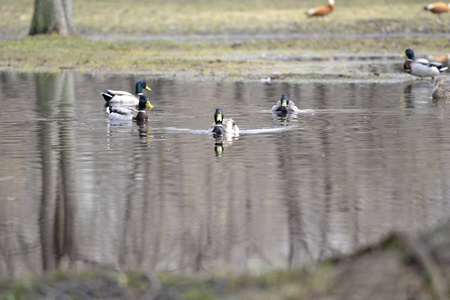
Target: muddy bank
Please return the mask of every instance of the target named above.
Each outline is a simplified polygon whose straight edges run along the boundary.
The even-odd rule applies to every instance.
[[[420,236],[413,236],[400,233],[393,233],[379,244],[368,247],[351,256],[336,258],[323,262],[313,269],[305,270],[272,271],[262,275],[221,276],[207,277],[184,277],[171,274],[156,274],[152,272],[133,271],[129,272],[118,272],[90,266],[96,271],[62,272],[54,273],[38,279],[27,279],[2,285],[0,289],[0,298],[5,299],[63,299],[68,298],[97,299],[101,298],[116,299],[201,299],[419,299],[445,299],[449,298],[450,264],[450,224],[448,223],[434,231]]]

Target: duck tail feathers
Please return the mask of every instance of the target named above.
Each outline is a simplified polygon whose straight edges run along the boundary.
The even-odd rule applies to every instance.
[[[442,73],[443,72],[447,70],[448,70],[448,66],[441,66],[437,68],[440,70],[438,71]]]
[[[107,103],[108,102],[115,96],[115,95],[108,91],[104,91],[106,92],[102,92],[101,94]]]

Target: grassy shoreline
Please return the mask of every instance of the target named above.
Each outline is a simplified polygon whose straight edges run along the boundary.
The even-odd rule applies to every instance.
[[[232,78],[255,78],[278,77],[288,74],[290,78],[303,77],[307,74],[326,75],[345,75],[347,69],[356,76],[370,76],[363,70],[352,70],[343,60],[337,63],[333,56],[344,54],[350,56],[354,55],[385,56],[399,56],[407,47],[413,47],[418,55],[426,53],[442,53],[442,49],[450,49],[450,42],[446,39],[429,37],[408,39],[404,38],[344,38],[329,37],[322,39],[315,38],[264,40],[245,40],[234,42],[215,40],[190,40],[186,41],[168,40],[136,41],[96,41],[78,37],[63,38],[56,35],[27,37],[15,40],[0,41],[0,70],[39,71],[57,72],[63,69],[69,69],[83,72],[144,73],[166,76],[176,75],[197,76],[222,76]],[[392,63],[401,63],[403,59],[399,58]]]
[[[446,33],[449,29],[450,15],[443,17],[443,24],[437,23],[434,16],[422,10],[423,3],[419,0],[402,0],[392,3],[388,1],[350,0],[342,3],[338,1],[334,12],[325,19],[307,19],[304,13],[308,8],[318,5],[317,1],[309,0],[301,2],[290,0],[277,1],[259,0],[240,1],[198,0],[182,1],[178,0],[156,1],[132,0],[125,3],[118,0],[74,0],[74,20],[80,36],[62,38],[55,35],[28,37],[26,33],[31,20],[33,7],[27,0],[4,0],[0,17],[0,70],[41,71],[57,72],[63,69],[71,69],[83,72],[145,73],[166,76],[221,76],[229,78],[255,78],[282,77],[297,78],[306,74],[321,75],[370,76],[358,70],[340,73],[328,66],[334,64],[332,56],[336,54],[400,54],[405,48],[412,47],[418,54],[445,53],[450,46]],[[320,69],[307,64],[310,55],[320,55]],[[165,38],[138,41],[131,38],[148,35],[161,36]],[[241,35],[238,41],[224,40],[221,35]],[[128,36],[129,40],[108,41],[107,39],[117,35]],[[105,37],[104,41],[82,38],[89,36]],[[302,38],[285,38],[290,34],[301,34]],[[176,38],[197,35],[197,39],[182,39]],[[253,38],[253,36],[268,34],[268,38]],[[420,37],[407,37],[412,33],[421,33]],[[9,36],[25,36],[17,39],[4,39]],[[218,36],[201,39],[204,34]]]

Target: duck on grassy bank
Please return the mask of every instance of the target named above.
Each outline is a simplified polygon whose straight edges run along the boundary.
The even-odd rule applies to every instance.
[[[431,77],[432,81],[434,81],[434,77],[447,70],[448,67],[436,62],[429,62],[427,59],[421,58],[414,60],[414,51],[410,48],[405,50],[401,57],[408,57],[404,63],[403,67],[404,71],[412,75],[419,77],[423,80],[423,77]]]

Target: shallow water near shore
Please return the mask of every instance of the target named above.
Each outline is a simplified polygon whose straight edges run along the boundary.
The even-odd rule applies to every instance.
[[[0,161],[0,231],[1,255],[0,279],[14,278],[25,273],[39,273],[61,267],[98,267],[167,270],[182,273],[213,273],[253,271],[309,265],[334,255],[347,254],[379,240],[392,230],[419,232],[444,222],[450,216],[450,125],[449,106],[444,102],[432,102],[430,80],[401,82],[335,81],[296,83],[281,82],[203,81],[145,77],[153,92],[146,92],[153,105],[147,124],[139,125],[133,122],[109,122],[100,92],[106,88],[131,91],[139,78],[129,75],[84,74],[65,71],[58,74],[0,72]],[[226,117],[232,117],[242,130],[239,136],[215,140],[207,134],[216,107],[221,107]],[[301,111],[285,118],[272,114],[269,109],[286,92]]]

